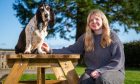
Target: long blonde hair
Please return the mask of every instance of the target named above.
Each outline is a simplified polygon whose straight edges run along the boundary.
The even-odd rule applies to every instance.
[[[88,26],[91,15],[96,14],[100,16],[102,20],[102,35],[100,44],[102,48],[104,48],[110,45],[112,41],[110,35],[110,29],[107,17],[105,15],[101,10],[97,9],[93,10],[91,10],[87,18],[87,21],[86,30],[84,42],[85,42],[85,50],[88,52],[94,50],[95,45],[94,44],[94,31],[90,30],[92,29],[88,27],[90,26]]]

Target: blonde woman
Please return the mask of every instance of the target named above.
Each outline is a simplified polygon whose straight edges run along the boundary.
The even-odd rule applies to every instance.
[[[109,25],[108,20],[105,15],[101,10],[95,9],[96,10],[91,10],[87,18],[86,33],[79,37],[79,38],[76,43],[73,44],[68,47],[60,49],[52,49],[53,53],[74,54],[72,53],[79,54],[80,54],[84,56],[84,60],[86,65],[85,73],[80,77],[79,84],[123,84],[125,76],[124,67],[125,58],[124,55],[123,45],[116,34],[112,31],[110,29]],[[43,44],[42,48],[47,52],[50,52],[51,50],[48,46],[47,44]]]

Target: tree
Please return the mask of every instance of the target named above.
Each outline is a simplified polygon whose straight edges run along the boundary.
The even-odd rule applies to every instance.
[[[117,23],[124,26],[126,32],[130,29],[134,29],[138,34],[140,31],[140,14],[139,16],[140,8],[140,1],[134,0],[46,0],[46,4],[47,2],[53,9],[55,13],[56,17],[56,22],[54,26],[54,27],[49,29],[49,36],[55,36],[56,33],[59,33],[61,38],[67,39],[68,40],[72,38],[76,37],[76,41],[80,35],[84,33],[85,29],[87,15],[89,11],[89,10],[93,9],[98,8],[104,11],[108,18],[111,26],[111,28],[116,30],[116,28],[114,28],[114,23]],[[13,9],[16,10],[16,15],[18,18],[21,24],[22,24],[24,28],[25,26],[33,16],[34,15],[38,5],[40,4],[40,1],[32,0],[17,0],[13,5]],[[70,32],[75,29],[76,29],[76,36],[72,35],[70,35]]]
[[[53,25],[53,29],[52,26],[50,26],[48,32],[49,30],[49,36],[46,37],[55,36],[56,33],[59,33],[60,37],[68,40],[71,38],[74,38],[75,35],[72,35],[68,32],[70,32],[76,28],[76,19],[75,19],[77,15],[75,14],[77,13],[76,8],[77,7],[75,2],[73,1],[75,0],[59,0],[53,1],[55,0],[49,0],[51,1],[46,1],[46,3],[48,3],[51,7],[51,9],[52,7],[55,14],[55,20],[56,18],[55,22],[56,22],[54,26]],[[38,1],[32,0],[34,1],[28,0],[20,0],[16,1],[13,5],[13,9],[16,10],[16,16],[18,17],[19,21],[23,26],[24,29],[25,27],[29,21],[33,16],[34,15],[36,10],[37,10],[37,6],[42,2]]]
[[[80,35],[84,33],[85,29],[87,15],[90,10],[93,9],[101,9],[106,15],[109,20],[111,28],[117,31],[120,31],[114,27],[114,24],[118,23],[120,25],[124,26],[126,32],[130,29],[134,29],[138,34],[140,31],[140,13],[139,15],[140,9],[140,1],[134,0],[46,0],[46,3],[48,3],[54,11],[56,18],[56,22],[53,28],[49,28],[49,36],[46,37],[55,36],[57,32],[58,34],[59,32],[60,37],[68,40],[72,38],[76,37],[76,41]],[[33,15],[34,15],[38,5],[40,4],[40,1],[32,0],[19,0],[13,4],[13,9],[16,10],[16,15],[23,26],[24,28],[29,21]],[[76,36],[70,34],[71,31],[75,30],[76,28]]]

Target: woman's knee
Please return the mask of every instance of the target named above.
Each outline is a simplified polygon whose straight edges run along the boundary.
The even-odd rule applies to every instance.
[[[80,77],[79,82],[79,84],[96,84],[94,82],[96,81],[91,77],[89,77],[91,76],[86,73],[85,73]]]
[[[121,72],[117,71],[108,71],[102,74],[101,75],[97,80],[96,78],[96,83],[99,84],[122,84],[124,81],[124,76]]]

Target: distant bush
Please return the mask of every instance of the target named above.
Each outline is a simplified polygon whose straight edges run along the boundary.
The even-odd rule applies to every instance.
[[[4,49],[0,48],[0,51],[14,51],[14,49]]]
[[[140,41],[132,41],[134,42],[125,43],[124,45],[124,49],[126,61],[126,63],[125,61],[126,67],[139,67],[140,65]]]

